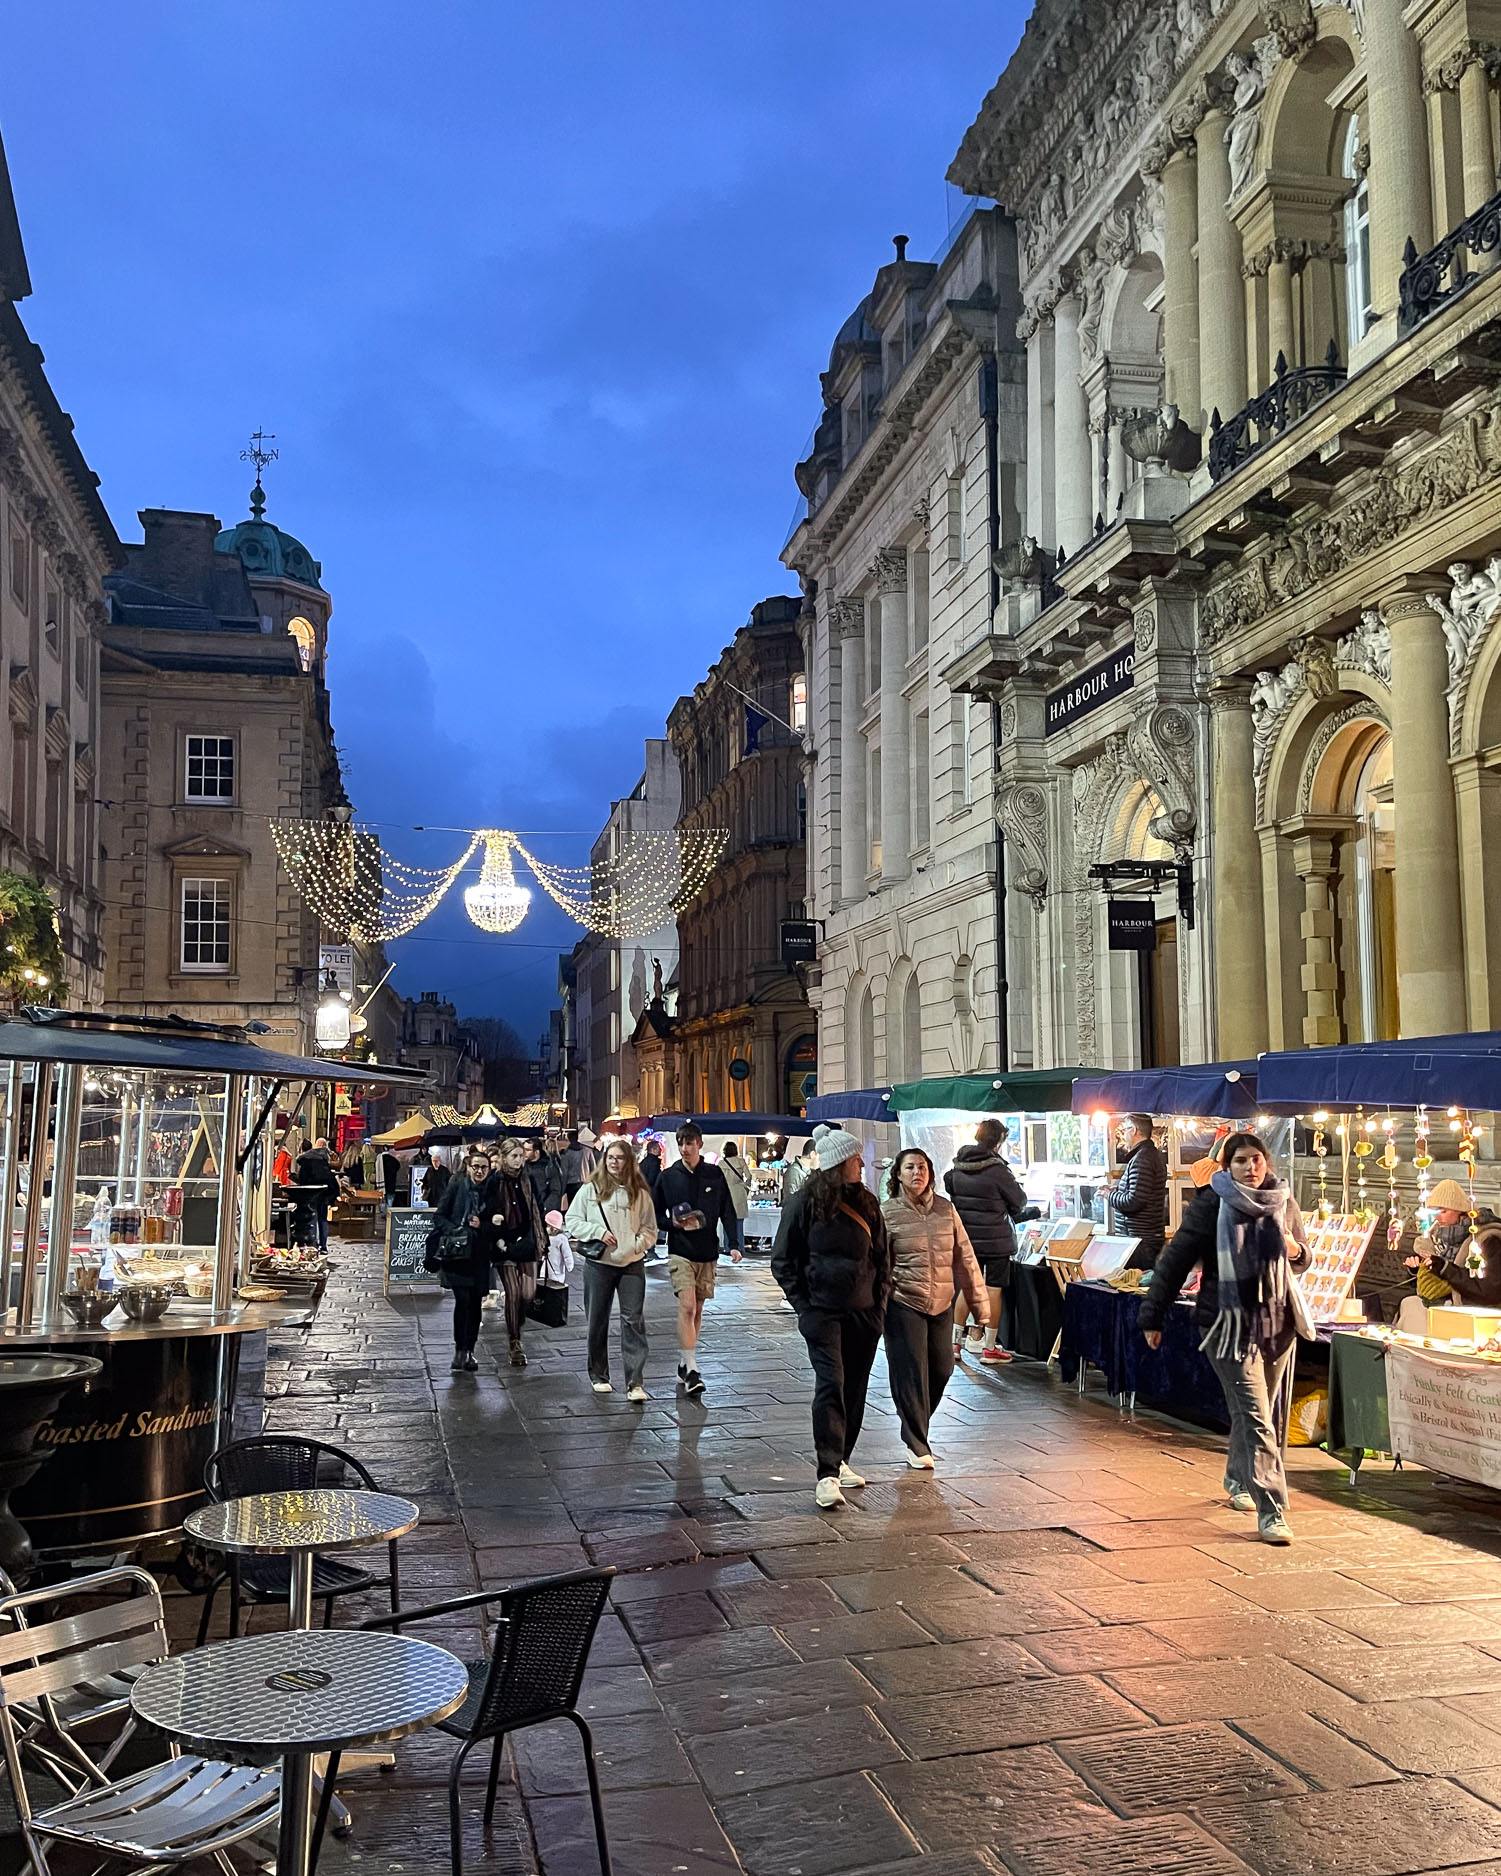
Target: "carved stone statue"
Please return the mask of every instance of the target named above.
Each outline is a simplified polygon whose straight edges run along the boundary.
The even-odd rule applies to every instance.
[[[1303,682],[1303,669],[1296,661],[1291,661],[1279,670],[1267,668],[1256,673],[1252,684],[1249,701],[1253,722],[1253,739],[1258,748],[1268,742],[1277,721],[1287,708]]]
[[[1468,563],[1456,562],[1447,568],[1453,590],[1448,601],[1441,595],[1430,595],[1429,604],[1441,619],[1448,657],[1449,679],[1452,686],[1460,677],[1483,630],[1501,606],[1501,557],[1493,557],[1483,570],[1472,570]]]
[[[1078,333],[1081,361],[1088,365],[1098,355],[1105,286],[1110,268],[1089,249],[1082,249],[1077,262],[1076,292],[1080,306]]]
[[[1260,131],[1260,108],[1271,73],[1280,56],[1275,40],[1269,36],[1255,42],[1251,56],[1231,52],[1226,62],[1227,73],[1233,85],[1232,118],[1224,136],[1228,146],[1231,184],[1230,201],[1234,200],[1250,182],[1254,170]]]
[[[652,1002],[659,1005],[664,999],[663,973],[662,966],[660,959],[653,957],[652,962]]]
[[[1378,607],[1371,607],[1362,611],[1358,625],[1338,641],[1334,662],[1339,669],[1364,672],[1389,685],[1391,656],[1389,628]]]

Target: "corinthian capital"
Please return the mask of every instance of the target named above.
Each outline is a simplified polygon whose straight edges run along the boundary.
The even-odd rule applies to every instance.
[[[878,592],[883,595],[900,593],[905,594],[907,590],[907,554],[905,548],[884,548],[877,551],[872,568]]]
[[[836,599],[829,604],[828,616],[831,629],[839,638],[850,638],[860,636],[864,630],[866,609],[865,602],[857,597]]]

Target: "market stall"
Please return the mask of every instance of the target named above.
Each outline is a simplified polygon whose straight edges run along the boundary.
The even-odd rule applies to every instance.
[[[812,1135],[814,1123],[804,1115],[734,1112],[655,1115],[637,1137],[654,1136],[661,1141],[666,1164],[678,1158],[675,1136],[679,1127],[691,1121],[703,1133],[705,1158],[716,1164],[726,1142],[733,1139],[751,1179],[751,1193],[745,1226],[746,1244],[768,1252],[781,1224],[781,1181],[789,1155],[795,1155]]]
[[[283,1283],[254,1284],[250,1275],[277,1264],[269,1239],[272,1160],[267,1130],[288,1089],[293,1112],[314,1083],[420,1081],[404,1071],[290,1057],[265,1048],[236,1027],[31,1009],[0,1025],[6,1106],[0,1137],[0,1297],[14,1298],[0,1331],[0,1353],[83,1353],[103,1364],[98,1380],[67,1398],[37,1438],[53,1457],[12,1502],[40,1550],[119,1549],[174,1528],[201,1493],[202,1464],[215,1445],[259,1417],[267,1325],[296,1305]]]

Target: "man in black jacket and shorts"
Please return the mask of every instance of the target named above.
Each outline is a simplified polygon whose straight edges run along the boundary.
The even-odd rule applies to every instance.
[[[679,1384],[689,1396],[701,1395],[705,1386],[695,1358],[705,1300],[714,1294],[721,1221],[735,1217],[728,1184],[719,1167],[702,1159],[703,1135],[697,1126],[687,1121],[676,1133],[680,1159],[662,1170],[654,1194],[659,1225],[667,1232],[669,1278],[678,1304]],[[739,1249],[731,1249],[732,1262],[741,1262]]]

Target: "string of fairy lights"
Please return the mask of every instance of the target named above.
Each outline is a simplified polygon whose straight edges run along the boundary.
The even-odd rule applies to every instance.
[[[481,857],[479,880],[463,891],[466,913],[478,928],[497,935],[514,931],[526,916],[533,894],[515,878],[519,859],[539,885],[570,917],[590,931],[614,938],[647,937],[701,893],[728,848],[725,830],[671,830],[628,834],[617,853],[580,868],[553,865],[529,851],[514,832],[491,828],[475,830],[457,859],[442,868],[419,868],[387,854],[375,832],[340,821],[283,819],[270,824],[278,855],[296,890],[331,935],[370,942],[395,940],[411,932],[437,908],[478,853]]]

